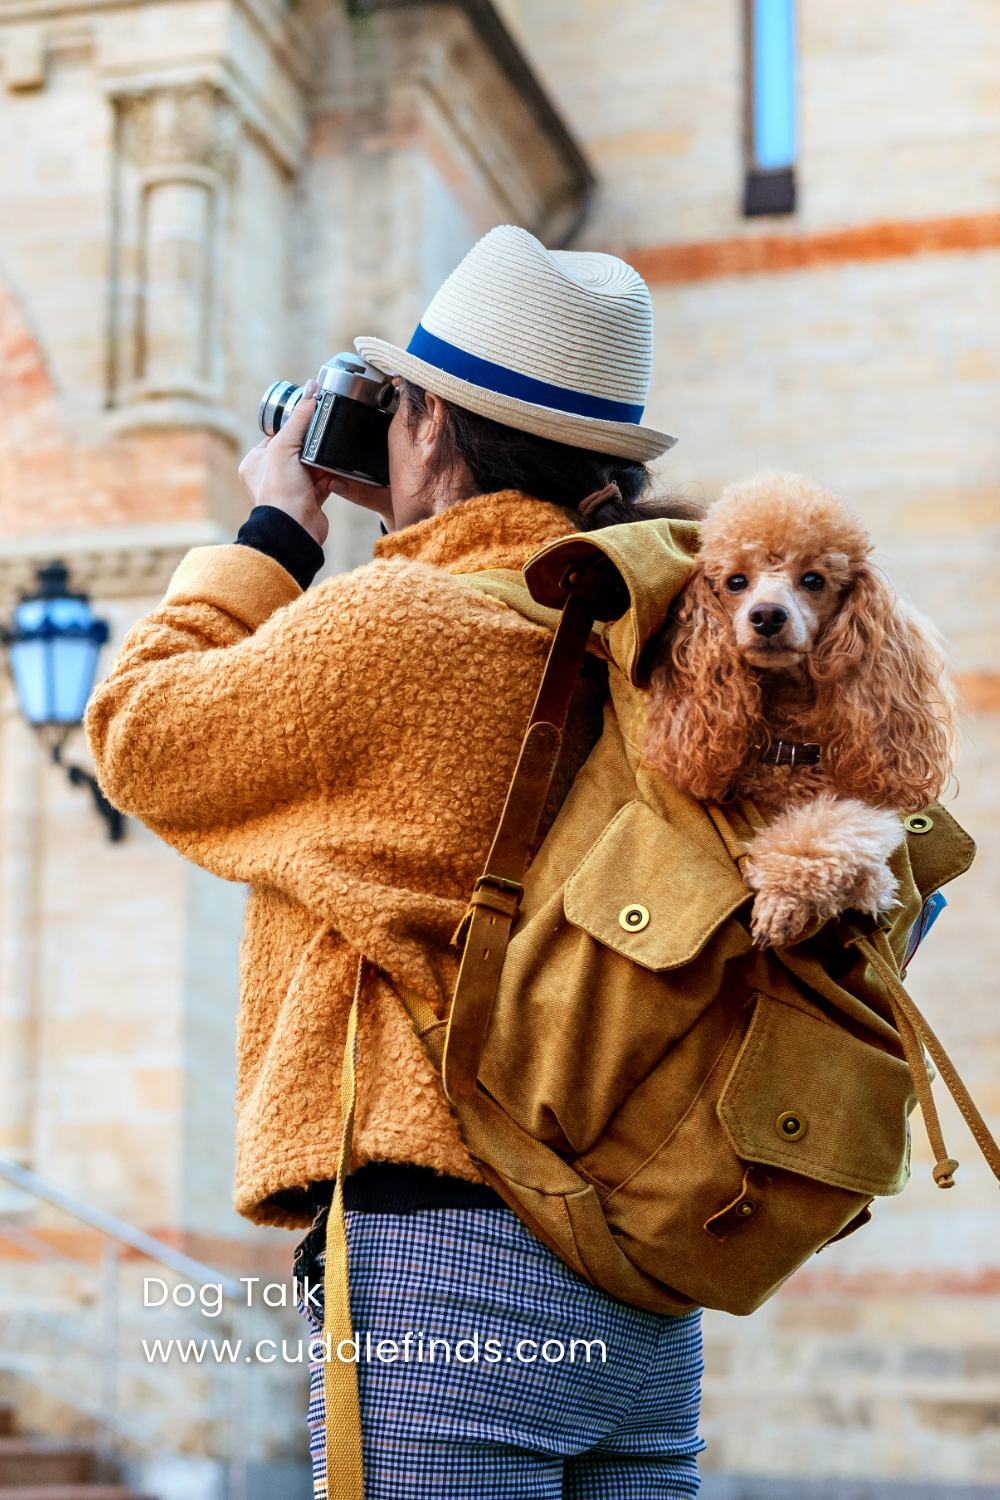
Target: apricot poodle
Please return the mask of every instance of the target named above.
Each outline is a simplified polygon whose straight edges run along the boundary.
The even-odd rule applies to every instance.
[[[919,811],[940,795],[952,769],[954,705],[941,638],[871,563],[872,542],[849,504],[800,475],[770,472],[727,488],[706,515],[699,561],[674,610],[652,675],[645,755],[648,764],[674,784],[701,800],[749,799],[777,814],[750,846],[745,878],[756,894],[752,917],[753,938],[759,945],[788,943],[818,918],[826,920],[852,908],[877,914],[892,907],[897,885],[887,861],[904,836],[900,816]]]

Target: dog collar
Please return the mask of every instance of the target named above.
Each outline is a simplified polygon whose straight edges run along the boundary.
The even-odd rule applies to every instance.
[[[763,764],[787,765],[793,768],[799,765],[815,765],[821,760],[822,748],[819,743],[798,743],[779,740],[768,745],[761,758]]]

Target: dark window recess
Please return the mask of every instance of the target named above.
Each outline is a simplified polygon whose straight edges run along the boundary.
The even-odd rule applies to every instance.
[[[748,217],[794,213],[796,206],[796,190],[794,167],[788,167],[773,171],[751,169],[747,172],[745,184],[743,214]]]

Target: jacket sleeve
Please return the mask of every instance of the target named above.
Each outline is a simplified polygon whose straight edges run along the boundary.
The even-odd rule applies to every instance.
[[[288,572],[271,557],[243,545],[197,548],[180,563],[161,605],[130,630],[108,677],[96,688],[87,710],[86,727],[99,782],[112,803],[165,835],[223,826],[264,812],[276,803],[297,801],[315,787],[316,775],[295,679],[295,646],[287,609],[303,592]]]

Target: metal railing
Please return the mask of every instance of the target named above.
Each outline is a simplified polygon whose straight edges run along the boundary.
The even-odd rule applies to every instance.
[[[15,1267],[30,1261],[37,1271],[35,1293],[19,1284],[6,1298],[0,1281],[0,1365],[93,1420],[98,1430],[97,1451],[108,1460],[134,1448],[163,1460],[191,1452],[184,1435],[191,1425],[212,1434],[201,1443],[227,1448],[228,1500],[246,1500],[250,1358],[238,1352],[251,1346],[250,1310],[242,1284],[10,1161],[0,1158],[0,1178],[37,1201],[62,1211],[102,1234],[99,1266],[89,1265],[9,1219],[0,1219],[0,1237],[16,1250]],[[185,1357],[182,1371],[122,1350],[123,1319],[121,1297],[122,1246],[199,1286],[217,1288],[230,1305],[219,1333],[231,1333],[237,1353],[225,1362],[191,1367]],[[134,1394],[141,1386],[144,1395],[131,1412],[123,1408],[122,1385],[127,1379]],[[56,1290],[68,1278],[83,1290],[74,1304]],[[183,1303],[163,1310],[175,1326],[184,1320]]]
[[[63,1210],[118,1242],[126,1244],[190,1280],[206,1285],[222,1284],[224,1297],[239,1301],[244,1299],[244,1290],[240,1282],[229,1279],[152,1236],[89,1204],[84,1200],[8,1160],[0,1157],[0,1176],[30,1195]]]

